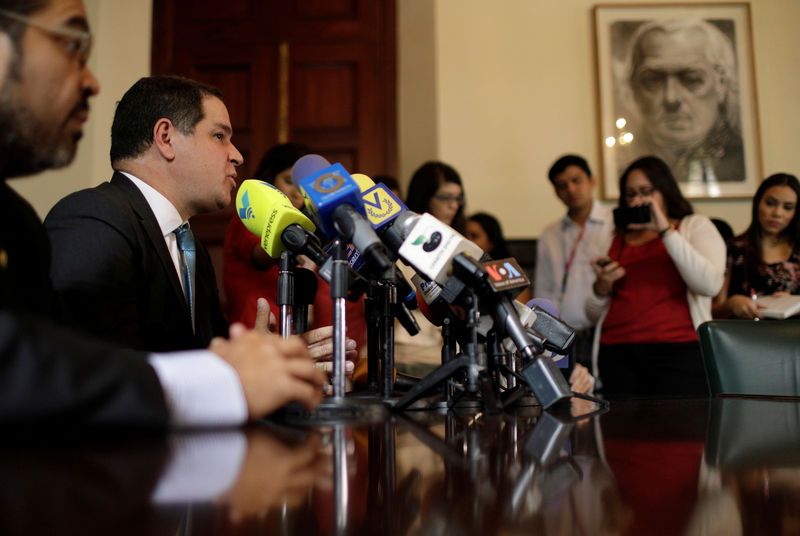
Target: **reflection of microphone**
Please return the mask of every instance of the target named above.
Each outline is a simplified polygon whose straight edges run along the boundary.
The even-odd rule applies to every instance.
[[[392,267],[384,246],[365,217],[365,213],[358,185],[340,164],[334,164],[298,179],[298,184],[304,196],[306,205],[314,220],[328,237],[340,236],[344,241],[352,243],[378,271],[384,272]],[[320,164],[319,158],[302,161],[305,157],[319,155],[305,155],[295,165],[299,165],[297,175],[310,167],[309,162]]]

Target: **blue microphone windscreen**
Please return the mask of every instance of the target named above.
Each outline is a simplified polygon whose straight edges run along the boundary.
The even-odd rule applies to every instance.
[[[322,156],[315,154],[307,154],[296,161],[292,168],[292,176],[293,182],[298,183],[301,179],[318,172],[332,165]]]
[[[532,308],[535,306],[539,306],[543,310],[553,316],[559,318],[559,310],[556,304],[549,300],[544,298],[536,298],[529,300],[526,304],[527,307]]]

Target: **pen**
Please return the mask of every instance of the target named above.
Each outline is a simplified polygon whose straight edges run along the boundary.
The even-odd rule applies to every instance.
[[[754,289],[752,288],[751,287],[750,292],[751,298],[755,307],[757,312],[757,301],[758,297]],[[757,316],[754,316],[753,320],[755,321],[759,321],[761,319]]]

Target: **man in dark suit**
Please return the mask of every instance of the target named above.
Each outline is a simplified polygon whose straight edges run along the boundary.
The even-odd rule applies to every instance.
[[[118,104],[112,127],[112,165],[115,170],[110,182],[69,195],[54,206],[44,222],[50,236],[53,255],[51,278],[71,317],[91,333],[130,348],[152,351],[165,351],[207,347],[212,337],[227,334],[227,323],[220,308],[214,270],[206,249],[197,240],[194,291],[194,323],[181,279],[180,254],[174,230],[198,213],[219,209],[228,204],[242,156],[231,142],[232,129],[226,108],[217,89],[186,79],[174,77],[143,78],[129,89]]]
[[[325,375],[313,367],[306,344],[298,338],[286,340],[232,326],[230,340],[214,339],[208,349],[172,356],[125,350],[84,337],[57,326],[52,317],[48,239],[32,207],[6,184],[6,179],[66,165],[73,159],[88,112],[88,101],[100,88],[86,64],[91,42],[85,10],[80,0],[1,0],[0,5],[0,133],[0,270],[0,423],[7,425],[106,425],[162,428],[172,423],[183,425],[229,425],[260,417],[295,399],[312,408],[319,402]],[[208,392],[216,386],[223,387],[217,394]]]

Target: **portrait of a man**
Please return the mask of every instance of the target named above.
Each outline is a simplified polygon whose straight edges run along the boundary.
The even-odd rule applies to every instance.
[[[618,198],[618,177],[631,162],[643,156],[655,155],[669,164],[686,198],[750,198],[762,177],[761,158],[749,4],[659,4],[602,4],[594,6],[599,130],[601,147],[603,196],[607,199]]]
[[[630,160],[648,154],[656,154],[668,163],[679,181],[694,183],[734,182],[746,180],[741,127],[735,50],[731,39],[713,22],[700,19],[667,19],[637,23],[623,22],[612,24],[612,48],[624,47],[625,66],[616,71],[621,78],[616,84],[621,90],[616,104],[618,117],[625,118],[629,141],[621,145],[619,167],[624,168]],[[720,21],[726,27],[733,31],[732,21]]]

